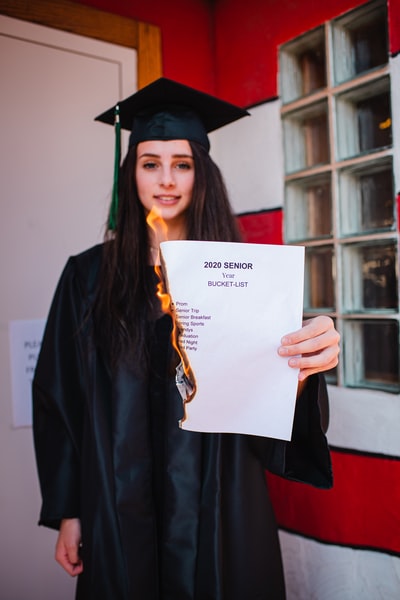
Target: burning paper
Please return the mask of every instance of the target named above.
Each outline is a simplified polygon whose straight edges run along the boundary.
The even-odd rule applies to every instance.
[[[296,396],[298,371],[289,367],[286,359],[276,354],[282,335],[301,328],[304,272],[304,247],[193,241],[168,241],[161,244],[161,255],[164,275],[174,314],[179,324],[182,355],[190,364],[190,373],[195,376],[187,379],[183,369],[177,373],[177,383],[183,397],[188,392],[184,418],[180,424],[183,429],[204,432],[224,432],[250,434],[289,440],[291,435]]]

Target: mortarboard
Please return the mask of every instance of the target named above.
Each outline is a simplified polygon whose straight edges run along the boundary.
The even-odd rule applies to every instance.
[[[166,78],[159,78],[109,109],[94,119],[107,124],[115,125],[116,137],[116,147],[114,171],[114,184],[112,206],[110,212],[110,228],[115,229],[117,209],[118,172],[120,160],[120,128],[131,131],[129,146],[148,140],[161,140],[184,139],[200,143],[208,152],[210,146],[207,134],[244,116],[249,115],[247,111],[237,106],[195,89]]]
[[[131,131],[130,145],[147,140],[164,139],[186,139],[203,143],[209,149],[207,134],[244,116],[249,115],[247,111],[239,107],[187,86],[166,78],[159,78],[137,92],[95,118],[95,120],[114,125],[116,106],[119,110],[119,119],[121,128]]]

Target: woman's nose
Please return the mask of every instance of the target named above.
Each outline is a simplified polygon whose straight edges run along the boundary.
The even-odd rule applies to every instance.
[[[172,170],[170,167],[163,167],[161,171],[161,182],[159,183],[165,187],[170,187],[174,185],[175,185],[175,181]]]

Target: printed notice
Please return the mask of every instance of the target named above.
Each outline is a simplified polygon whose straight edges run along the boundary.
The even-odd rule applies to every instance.
[[[301,327],[302,320],[304,269],[304,247],[236,243],[189,241],[170,241],[161,243],[162,264],[168,290],[182,331],[179,342],[188,359],[195,379],[196,391],[192,399],[185,404],[186,416],[180,425],[183,429],[205,432],[225,432],[250,434],[289,440],[291,435],[296,396],[298,371],[289,367],[286,360],[276,353],[282,336]]]
[[[32,422],[32,395],[31,390],[33,377],[41,345],[42,338],[45,325],[45,319],[38,319],[34,320],[21,320],[11,321],[9,325],[10,351],[12,384],[13,416],[13,423],[15,427],[31,426]]]

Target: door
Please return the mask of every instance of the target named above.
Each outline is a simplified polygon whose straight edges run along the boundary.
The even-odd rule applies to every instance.
[[[137,51],[5,17],[0,17],[0,174],[1,178],[0,259],[1,286],[0,303],[0,501],[3,536],[8,541],[0,562],[1,594],[10,599],[28,598],[55,599],[71,598],[74,583],[53,560],[55,533],[37,527],[40,499],[33,453],[31,428],[13,429],[8,330],[10,320],[45,318],[61,270],[68,256],[101,241],[112,187],[114,137],[113,128],[93,121],[95,116],[136,89]]]

